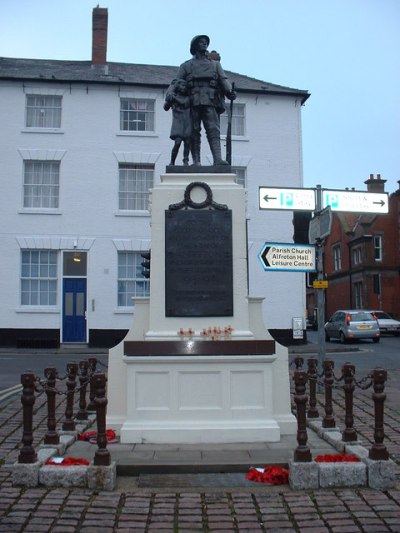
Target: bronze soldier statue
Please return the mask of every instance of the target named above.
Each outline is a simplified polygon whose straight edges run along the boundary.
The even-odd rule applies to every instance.
[[[225,111],[224,99],[225,95],[230,101],[236,99],[236,95],[219,61],[214,60],[209,58],[207,49],[211,39],[206,35],[198,35],[193,38],[190,45],[190,52],[194,57],[181,65],[177,74],[176,78],[186,80],[187,88],[190,99],[192,122],[191,153],[192,152],[193,165],[200,165],[201,131],[201,124],[203,124],[213,157],[213,165],[229,165],[227,161],[223,160],[221,156],[220,133],[220,124],[219,115]]]

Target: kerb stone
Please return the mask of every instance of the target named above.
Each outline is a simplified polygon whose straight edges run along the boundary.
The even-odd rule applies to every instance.
[[[41,464],[38,460],[37,462],[31,464],[15,463],[12,469],[12,482],[13,486],[17,486],[34,487],[38,486],[39,482],[39,472]]]
[[[290,487],[294,490],[317,489],[319,486],[319,471],[318,464],[314,462],[294,462],[292,459],[289,463],[289,483]]]
[[[333,446],[337,450],[341,453],[343,452],[345,448],[345,444],[342,440],[342,435],[339,431],[335,430],[337,431],[325,431],[323,432],[323,436],[324,440]]]
[[[386,490],[395,487],[396,483],[395,466],[394,462],[391,460],[375,460],[367,459],[366,462],[368,469],[368,483],[369,487],[374,489],[381,490]]]
[[[321,488],[344,487],[367,486],[367,470],[366,465],[362,462],[343,462],[341,463],[318,463],[319,467],[319,484]]]
[[[52,447],[48,446],[50,447],[40,447],[37,453],[38,461],[43,464],[44,463],[51,457],[58,455],[57,449],[56,447]]]
[[[100,490],[111,491],[115,489],[116,487],[117,472],[116,469],[116,462],[114,461],[108,466],[103,466],[89,465],[87,475],[88,488],[94,490]]]
[[[41,468],[39,474],[39,484],[49,487],[87,487],[87,473],[88,467],[79,465],[77,466],[56,466],[46,465]]]

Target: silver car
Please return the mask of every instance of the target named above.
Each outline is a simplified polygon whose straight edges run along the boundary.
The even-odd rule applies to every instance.
[[[359,310],[337,310],[325,325],[325,337],[327,341],[334,339],[339,339],[342,344],[351,340],[370,339],[375,343],[379,342],[380,338],[380,332],[378,322],[370,312]]]
[[[381,333],[392,334],[395,336],[400,336],[400,321],[396,320],[391,316],[387,313],[381,310],[370,310],[371,313],[378,322],[379,327]]]

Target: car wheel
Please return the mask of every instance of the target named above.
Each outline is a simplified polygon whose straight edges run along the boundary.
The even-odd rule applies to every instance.
[[[373,343],[379,343],[380,339],[380,337],[375,338],[371,339],[373,340]]]
[[[340,332],[340,342],[341,344],[345,344],[346,342],[346,338],[343,332]]]
[[[330,338],[328,334],[325,332],[325,340],[326,342],[330,342]]]

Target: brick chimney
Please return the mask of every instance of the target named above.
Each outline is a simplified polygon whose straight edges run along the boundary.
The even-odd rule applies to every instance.
[[[93,9],[92,20],[92,64],[106,64],[107,60],[107,44],[108,22],[108,8],[101,8],[97,6],[97,7]]]
[[[368,192],[377,193],[383,193],[385,192],[384,187],[387,180],[381,179],[381,175],[379,174],[378,173],[375,179],[374,174],[370,174],[370,178],[364,182],[367,186],[367,190]]]

